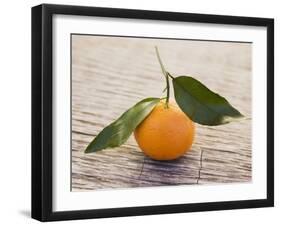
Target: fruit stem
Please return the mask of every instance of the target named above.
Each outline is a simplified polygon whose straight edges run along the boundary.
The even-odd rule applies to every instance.
[[[170,91],[169,76],[173,77],[165,70],[165,68],[160,57],[159,50],[158,52],[158,48],[156,45],[155,48],[158,60],[161,67],[162,72],[165,77],[166,81],[166,89],[165,87],[167,95],[166,96],[166,108],[168,108],[169,99],[170,95]]]
[[[167,71],[168,76],[172,79],[174,79],[174,77],[168,72]]]

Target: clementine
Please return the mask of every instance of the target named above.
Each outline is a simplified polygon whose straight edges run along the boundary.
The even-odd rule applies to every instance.
[[[157,160],[172,160],[178,158],[187,152],[191,148],[194,138],[195,130],[195,126],[192,120],[187,116],[183,113],[176,103],[168,103],[167,107],[164,101],[160,101],[142,123],[135,129],[134,134],[136,140],[139,146],[144,153],[151,158]]]

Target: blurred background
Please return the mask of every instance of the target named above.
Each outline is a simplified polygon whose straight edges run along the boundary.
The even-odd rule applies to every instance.
[[[72,35],[72,191],[99,189],[169,185],[196,184],[239,182],[251,182],[251,47],[251,43],[203,41],[118,37],[82,35]],[[215,127],[197,125],[195,141],[191,151],[181,158],[175,161],[161,162],[150,160],[142,154],[132,135],[125,144],[120,147],[85,155],[84,151],[89,142],[106,126],[116,119],[125,111],[137,102],[146,97],[160,97],[166,95],[162,92],[165,87],[165,81],[155,53],[155,46],[158,46],[162,60],[166,68],[173,76],[184,75],[189,75],[199,80],[209,88],[225,97],[231,104],[248,118],[245,120]]]

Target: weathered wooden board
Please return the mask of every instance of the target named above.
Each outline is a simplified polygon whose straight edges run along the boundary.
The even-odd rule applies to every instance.
[[[95,189],[168,185],[217,183],[234,182],[249,182],[251,178],[251,44],[245,43],[238,43],[168,40],[86,36],[73,35],[72,40],[72,191],[79,191]],[[105,127],[138,101],[146,97],[156,97],[163,96],[162,91],[166,85],[153,48],[157,45],[167,70],[176,75],[191,75],[198,79],[212,89],[226,97],[232,105],[241,111],[249,119],[221,126],[213,127],[202,126],[197,124],[196,131],[196,139],[191,151],[178,160],[165,162],[154,161],[144,156],[132,136],[125,144],[120,147],[91,154],[84,154],[84,150],[89,142]]]

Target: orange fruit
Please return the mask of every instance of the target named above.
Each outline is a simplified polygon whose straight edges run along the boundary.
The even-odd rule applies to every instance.
[[[182,112],[180,108],[174,103],[168,103],[168,109],[164,101],[160,101],[155,107],[152,111],[139,126],[135,129],[134,134],[136,140],[139,146],[144,153],[144,154],[153,159],[158,160],[172,160],[178,158],[187,152],[191,148],[194,138],[195,130],[195,126],[192,120]]]

